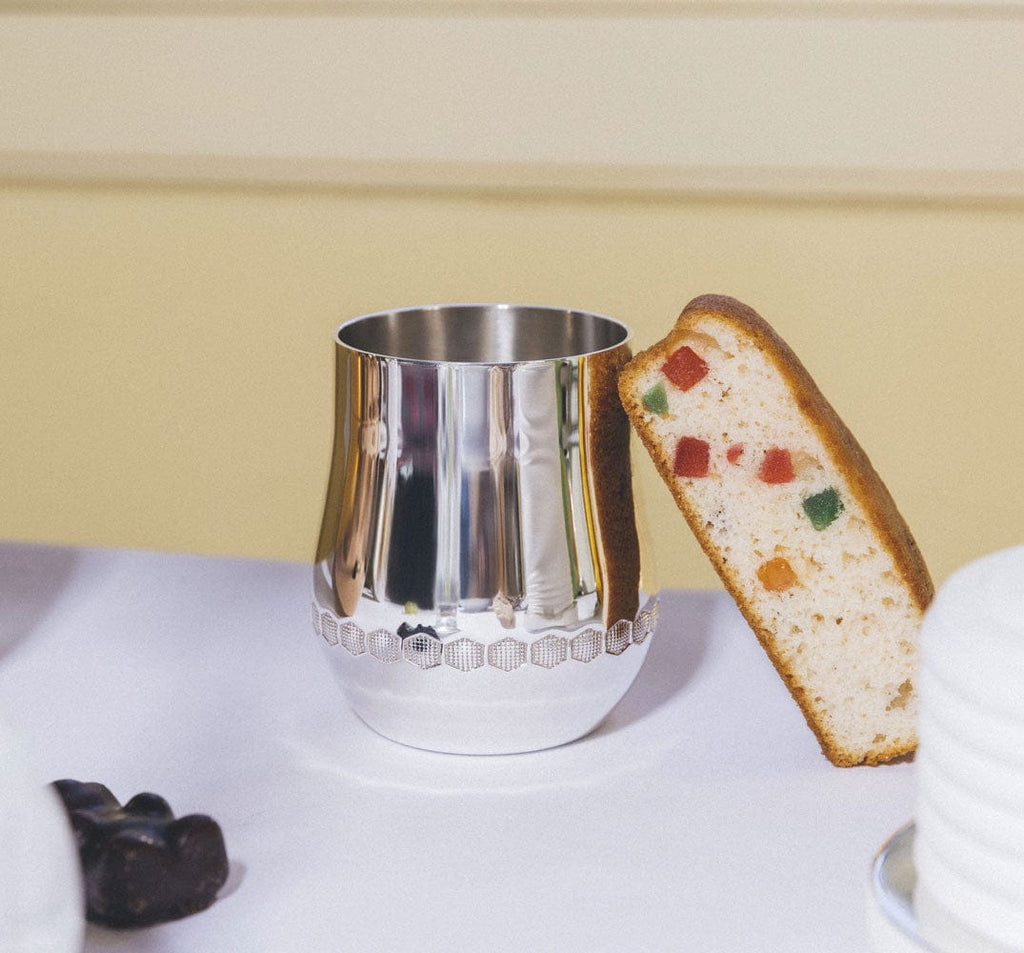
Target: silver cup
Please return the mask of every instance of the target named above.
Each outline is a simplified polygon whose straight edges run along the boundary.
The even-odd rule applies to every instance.
[[[639,554],[630,474],[629,427],[615,390],[618,370],[629,357],[627,326],[611,318],[579,311],[501,304],[408,308],[355,318],[339,327],[336,338],[336,404],[333,455],[314,573],[313,623],[352,708],[371,728],[396,741],[430,750],[467,753],[509,753],[550,747],[581,737],[598,725],[624,695],[642,665],[656,621],[657,604],[639,592]]]

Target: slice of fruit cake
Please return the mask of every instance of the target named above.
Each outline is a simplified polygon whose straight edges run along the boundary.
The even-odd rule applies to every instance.
[[[729,297],[708,295],[690,301],[667,337],[638,355],[625,368],[618,379],[621,400],[635,428],[688,523],[806,717],[826,756],[837,765],[874,764],[906,754],[915,749],[917,705],[914,689],[918,629],[933,592],[930,576],[910,531],[867,456],[786,343],[754,310]]]

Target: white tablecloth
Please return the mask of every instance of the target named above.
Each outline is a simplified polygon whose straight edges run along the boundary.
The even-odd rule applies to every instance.
[[[462,757],[411,750],[376,736],[346,709],[309,624],[310,566],[126,551],[83,550],[0,544],[0,717],[28,736],[43,777],[102,781],[123,801],[141,790],[163,794],[177,814],[209,813],[222,824],[232,865],[231,880],[213,907],[193,917],[141,931],[117,932],[89,926],[85,949],[188,953],[513,953],[678,953],[867,953],[864,894],[870,860],[890,834],[912,817],[913,764],[839,770],[826,762],[798,710],[726,594],[675,590],[663,594],[659,627],[639,679],[609,719],[592,736],[558,749],[517,756]]]

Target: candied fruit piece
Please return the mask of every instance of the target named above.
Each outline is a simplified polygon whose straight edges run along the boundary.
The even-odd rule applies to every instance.
[[[757,570],[757,577],[766,590],[773,592],[781,592],[789,589],[798,582],[798,577],[788,561],[783,557],[774,557],[761,564]]]
[[[728,447],[726,453],[727,461],[731,464],[738,465],[740,457],[742,456],[744,449],[744,443],[735,443]]]
[[[708,442],[695,437],[683,436],[678,442],[675,453],[674,462],[674,473],[680,477],[707,477],[709,470],[710,449]]]
[[[795,475],[790,450],[773,447],[766,451],[758,473],[758,478],[763,482],[770,484],[782,484],[791,482],[795,479]]]
[[[842,500],[835,488],[831,486],[820,492],[806,497],[802,502],[803,509],[816,531],[822,531],[834,522],[844,508]]]
[[[666,416],[669,410],[667,394],[664,383],[659,382],[643,394],[642,401],[645,407],[650,411],[660,416]]]
[[[683,346],[676,350],[666,361],[662,367],[662,371],[669,380],[677,387],[685,391],[690,389],[708,373],[708,365],[697,353],[687,346]]]

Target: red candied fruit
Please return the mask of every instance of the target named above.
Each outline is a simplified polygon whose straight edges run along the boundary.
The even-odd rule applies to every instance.
[[[727,448],[726,455],[727,461],[731,464],[738,465],[740,457],[742,456],[744,449],[744,443],[736,443],[731,445]]]
[[[708,372],[708,365],[697,353],[687,346],[683,346],[676,350],[665,362],[662,366],[662,371],[671,382],[683,391],[687,391],[702,379]]]
[[[766,451],[757,477],[763,482],[770,484],[783,484],[791,482],[796,478],[789,449],[771,448]]]
[[[706,477],[709,471],[710,449],[708,442],[694,437],[683,436],[678,442],[675,453],[674,462],[674,473],[680,477]]]

